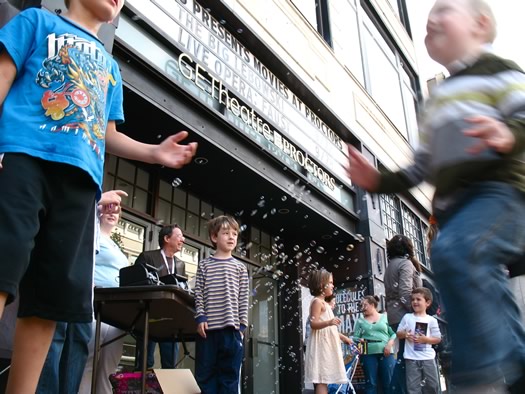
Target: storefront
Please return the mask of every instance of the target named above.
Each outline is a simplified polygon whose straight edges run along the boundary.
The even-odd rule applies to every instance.
[[[385,268],[383,203],[379,197],[356,193],[345,174],[346,142],[361,144],[348,128],[288,66],[234,12],[219,1],[169,0],[127,0],[119,20],[104,27],[101,37],[120,65],[124,86],[124,107],[126,122],[118,130],[140,141],[154,144],[181,130],[190,131],[188,141],[199,142],[197,157],[180,171],[132,162],[109,155],[106,159],[104,189],[121,189],[127,192],[117,237],[131,264],[140,252],[157,248],[157,234],[163,224],[178,223],[186,238],[186,245],[178,257],[185,261],[190,280],[199,260],[213,253],[205,225],[210,218],[225,213],[235,216],[242,225],[236,257],[246,263],[250,276],[250,313],[242,380],[243,393],[301,392],[303,385],[303,330],[307,306],[303,302],[307,275],[311,270],[322,266],[333,272],[342,309],[340,314],[346,316],[342,330],[350,333],[357,316],[358,299],[365,294],[381,294]],[[42,4],[53,11],[64,8],[61,0],[43,0]],[[124,363],[133,364],[134,350],[132,343],[125,347]],[[185,357],[180,366],[193,368],[193,358]],[[192,344],[188,344],[189,356],[194,356]]]
[[[360,276],[357,253],[361,248],[356,232],[355,196],[343,169],[346,145],[338,135],[306,105],[307,98],[294,94],[296,87],[288,86],[279,80],[270,66],[256,57],[252,48],[237,38],[246,26],[231,32],[225,27],[226,23],[193,1],[164,1],[148,2],[128,0],[118,23],[113,49],[113,53],[120,65],[125,87],[124,97],[126,120],[119,130],[140,141],[155,143],[182,129],[190,131],[189,140],[200,143],[194,163],[178,171],[135,163],[108,156],[104,189],[123,189],[128,192],[121,229],[140,239],[146,250],[156,248],[156,232],[162,223],[178,223],[183,229],[187,244],[181,255],[191,276],[198,261],[212,252],[205,225],[211,217],[224,213],[234,215],[242,224],[237,257],[247,264],[251,278],[250,325],[247,335],[242,384],[244,392],[278,393],[285,388],[301,390],[303,363],[302,342],[301,285],[310,269],[320,266],[343,270],[346,278]],[[124,235],[123,242],[129,244],[130,262],[141,249]],[[181,365],[191,367],[193,362],[188,356]]]

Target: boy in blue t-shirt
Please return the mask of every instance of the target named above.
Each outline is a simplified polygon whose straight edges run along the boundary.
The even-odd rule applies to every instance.
[[[124,120],[122,105],[122,83],[118,65],[105,50],[96,35],[100,27],[117,16],[123,5],[123,0],[105,1],[65,0],[69,11],[62,17],[37,9],[27,9],[11,20],[0,32],[0,103],[3,107],[0,116],[0,248],[2,255],[0,262],[0,316],[5,305],[20,294],[19,318],[15,335],[13,356],[7,392],[29,393],[35,390],[57,321],[88,322],[92,320],[92,286],[95,203],[101,193],[105,150],[126,158],[178,168],[188,163],[196,152],[196,144],[178,145],[188,134],[182,131],[156,146],[140,143],[116,131],[116,123]]]

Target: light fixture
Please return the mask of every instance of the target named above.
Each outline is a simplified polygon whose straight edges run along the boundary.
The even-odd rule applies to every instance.
[[[278,211],[279,214],[288,214],[290,212],[289,209],[285,208],[280,208]]]
[[[204,157],[197,157],[194,159],[194,163],[198,165],[206,165],[208,163],[208,159]]]

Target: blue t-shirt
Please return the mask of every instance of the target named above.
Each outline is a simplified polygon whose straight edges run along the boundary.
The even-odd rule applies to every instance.
[[[94,283],[95,286],[106,287],[119,287],[119,282],[118,278],[120,269],[130,265],[126,257],[115,242],[106,236],[100,235],[100,248],[95,260]]]
[[[122,80],[117,63],[107,52],[97,37],[72,21],[40,9],[30,8],[20,13],[0,30],[0,51],[6,50],[16,65],[17,73],[16,78],[4,102],[3,111],[0,117],[0,153],[13,152],[25,153],[46,160],[74,165],[87,172],[101,190],[102,184],[106,126],[109,119],[120,123],[124,120],[122,104]]]

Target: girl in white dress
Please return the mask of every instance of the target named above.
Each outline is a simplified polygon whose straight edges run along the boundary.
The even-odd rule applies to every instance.
[[[331,308],[325,301],[325,297],[332,295],[334,289],[332,274],[326,270],[322,269],[311,273],[309,280],[309,290],[314,297],[310,305],[310,318],[311,333],[307,340],[305,361],[305,382],[314,384],[316,394],[328,394],[328,384],[343,384],[348,382],[345,370],[341,346],[341,339],[348,343],[352,343],[350,339],[339,333],[337,327],[342,321],[334,316]]]

